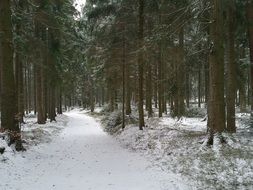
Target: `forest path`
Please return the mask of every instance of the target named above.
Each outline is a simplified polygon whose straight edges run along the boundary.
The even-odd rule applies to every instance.
[[[1,189],[39,190],[158,190],[191,189],[176,176],[163,171],[157,168],[151,167],[148,161],[137,153],[131,152],[123,148],[111,137],[102,130],[100,124],[93,118],[85,114],[81,114],[75,110],[65,114],[70,118],[67,126],[52,142],[40,145],[29,150],[20,157],[18,161],[9,166],[6,172],[7,177],[1,180]]]

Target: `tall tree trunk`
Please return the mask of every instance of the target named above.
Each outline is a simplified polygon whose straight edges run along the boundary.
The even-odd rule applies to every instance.
[[[42,93],[43,95],[42,77],[42,73],[41,69],[42,71],[41,65],[36,65],[36,106],[37,116],[37,120],[38,124],[45,124],[46,122],[45,113],[43,107],[43,97]]]
[[[17,93],[17,106],[18,112],[21,117],[21,122],[25,122],[23,121],[24,111],[24,88],[23,81],[24,83],[23,75],[24,77],[23,68],[23,61],[21,57],[21,48],[19,44],[18,44],[15,49],[16,50],[15,55],[15,77],[16,81],[15,81]],[[19,37],[21,34],[21,21],[19,20],[16,25],[16,33]],[[18,13],[21,14],[23,9],[23,1],[19,1],[18,4]]]
[[[200,109],[201,105],[201,66],[199,62],[198,71],[198,106]]]
[[[245,86],[244,85],[240,87],[239,90],[239,97],[240,109],[241,114],[242,113],[246,112],[246,93]]]
[[[129,63],[125,65],[126,82],[126,115],[130,115],[131,113],[131,99],[132,93],[130,83],[130,67]]]
[[[19,127],[18,120],[20,116],[16,112],[16,96],[15,91],[16,93],[13,65],[13,43],[12,45],[13,39],[12,33],[11,14],[11,7],[10,0],[0,0],[0,35],[1,33],[0,42],[0,47],[1,61],[0,59],[2,73],[1,74],[2,87],[1,98],[1,127],[7,131],[10,139],[9,144],[16,143],[16,150],[19,151],[23,149],[21,142],[20,128]]]
[[[58,102],[57,109],[57,114],[62,114],[63,113],[62,108],[62,86],[59,86],[58,89],[58,95],[57,93],[58,97],[57,96],[58,101],[56,102]]]
[[[126,29],[124,24],[123,29],[123,36],[122,53],[122,129],[126,128],[125,127],[125,102],[126,98],[125,94],[126,94],[125,92],[126,90],[125,83],[126,85],[125,78],[126,80],[125,76],[125,72],[126,56],[126,44],[125,37]]]
[[[234,24],[235,4],[234,0],[229,1],[228,14],[228,60],[227,65],[227,92],[226,96],[227,102],[227,131],[231,133],[235,133],[236,132],[235,119],[235,107],[236,87],[236,72],[235,51],[235,35],[234,33],[235,29]]]
[[[139,89],[138,102],[139,120],[139,129],[142,130],[145,125],[144,120],[143,100],[143,75],[144,71],[143,56],[143,52],[144,34],[144,0],[139,0],[139,13],[138,18],[139,22],[138,37],[138,71],[139,77],[138,75],[139,81],[139,86],[138,91]]]
[[[36,80],[36,103],[37,119],[37,123],[40,124],[45,124],[46,122],[45,112],[44,107],[44,76],[43,78],[44,72],[43,64],[44,62],[44,55],[40,49],[37,49],[37,53],[38,59],[37,63],[35,63],[35,76],[34,76]],[[35,36],[38,38],[36,39],[41,39],[44,37],[41,35],[43,32],[43,28],[37,21],[35,24]]]
[[[211,4],[213,8],[211,15],[210,38],[211,43],[212,41],[209,57],[209,65],[210,63],[209,71],[210,83],[208,111],[208,125],[209,139],[208,144],[213,144],[213,138],[214,134],[221,134],[225,129],[225,114],[224,91],[224,60],[223,37],[223,13],[222,8],[223,0],[211,0]]]
[[[209,66],[208,55],[206,55],[206,61],[204,66],[205,78],[205,101],[207,107],[209,95]]]
[[[90,108],[91,112],[94,112],[95,108],[95,104],[94,89],[94,83],[92,78],[90,76]]]
[[[27,88],[28,104],[28,113],[31,113],[32,105],[32,83],[31,70],[31,66],[28,62],[27,67],[28,65],[28,82],[27,80],[28,84]]]
[[[33,103],[34,113],[36,116],[37,112],[37,76],[36,72],[37,74],[37,69],[38,65],[35,63],[33,63],[33,101],[34,99]]]
[[[55,106],[56,108],[55,101],[56,100],[55,93],[55,88],[52,88],[52,86],[49,90],[49,94],[48,98],[50,102],[49,107],[49,116],[50,122],[55,121],[56,121],[56,117]]]
[[[162,101],[163,97],[162,84],[162,51],[161,42],[159,42],[158,49],[159,47],[158,54],[158,82],[157,80],[158,86],[158,105],[159,113],[159,117],[162,117],[163,112]]]
[[[252,0],[250,1],[248,1],[247,10],[248,27],[249,42],[250,54],[250,64],[251,68],[250,72],[251,82],[250,91],[251,89],[251,117],[253,117],[253,4]]]
[[[191,91],[190,84],[190,76],[189,72],[186,72],[186,74],[185,78],[186,78],[185,85],[185,89],[186,103],[188,109],[190,106],[190,89]]]
[[[181,27],[179,33],[179,41],[178,64],[176,68],[177,68],[176,73],[177,71],[177,82],[176,80],[177,86],[177,98],[176,115],[174,116],[181,117],[183,116],[185,111],[184,96],[185,95],[184,90],[184,78],[185,74],[184,74],[185,69],[184,62],[184,29],[185,28]]]
[[[158,71],[157,64],[155,64],[154,69],[154,81],[153,79],[154,83],[153,84],[154,88],[153,92],[154,100],[154,104],[155,108],[158,108]]]
[[[147,66],[148,67],[146,83],[146,95],[147,99],[146,104],[148,113],[148,117],[152,117],[153,112],[152,107],[152,66],[150,61]]]

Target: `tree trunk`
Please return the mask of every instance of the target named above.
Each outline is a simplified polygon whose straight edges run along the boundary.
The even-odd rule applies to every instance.
[[[33,98],[34,102],[33,100],[34,113],[36,116],[37,112],[37,76],[36,72],[37,74],[37,69],[38,65],[35,64],[37,63],[33,63]]]
[[[61,85],[58,89],[58,98],[56,99],[58,99],[57,103],[58,102],[57,110],[57,114],[62,114],[63,113],[62,108],[62,88]]]
[[[246,112],[246,91],[244,85],[240,87],[239,90],[239,97],[240,111],[242,113]]]
[[[185,89],[186,103],[188,109],[190,106],[190,89],[191,91],[190,84],[190,73],[188,72],[186,72],[186,74],[185,78],[186,76]]]
[[[235,37],[234,30],[235,32],[234,21],[234,16],[235,10],[234,0],[229,1],[228,14],[228,51],[227,80],[227,92],[226,96],[227,102],[227,131],[231,133],[235,133],[236,132],[235,119],[235,107],[236,87],[236,72],[235,51]]]
[[[1,100],[1,127],[7,131],[9,136],[10,142],[9,140],[9,145],[15,143],[16,143],[16,151],[24,150],[23,149],[21,142],[20,128],[19,127],[18,121],[20,117],[16,112],[16,96],[15,91],[16,93],[13,65],[13,43],[12,45],[13,38],[12,34],[11,13],[11,7],[10,0],[0,0],[0,32],[1,36],[0,40],[1,68],[2,71],[1,76],[2,85]]]
[[[176,66],[177,78],[177,82],[176,80],[177,86],[177,99],[176,97],[177,103],[176,101],[175,107],[176,111],[175,116],[180,117],[182,117],[183,116],[185,111],[184,96],[185,95],[184,90],[184,78],[185,74],[184,69],[185,71],[184,60],[184,29],[182,26],[179,32],[179,47],[177,64],[179,64]]]
[[[130,85],[130,68],[129,64],[126,64],[125,68],[126,80],[126,115],[130,115],[131,113],[131,98],[132,94]]]
[[[125,76],[125,72],[126,56],[126,50],[125,33],[126,33],[125,24],[123,27],[123,36],[122,53],[122,129],[126,128],[125,127],[125,98],[126,100],[125,96],[126,92],[125,94],[126,87],[125,89],[125,82],[126,84],[125,80],[126,80]]]
[[[217,133],[220,134],[225,130],[225,114],[224,91],[224,60],[223,37],[223,18],[222,5],[223,1],[219,0],[211,0],[211,4],[213,8],[211,15],[211,19],[210,34],[210,41],[212,42],[209,57],[209,63],[210,65],[209,70],[210,84],[208,110],[208,124],[209,140],[208,144],[213,144],[213,135]]]
[[[43,95],[42,78],[42,73],[41,69],[42,71],[41,65],[37,65],[36,68],[36,106],[37,116],[37,120],[38,124],[45,124],[46,122],[45,113],[43,107],[43,97],[42,93]]]
[[[23,121],[24,111],[24,88],[23,81],[24,83],[23,75],[24,77],[23,70],[23,61],[21,57],[21,52],[20,54],[21,48],[19,44],[18,44],[15,49],[16,50],[15,55],[15,77],[16,81],[15,81],[17,93],[17,106],[18,112],[21,117],[21,122],[25,122]],[[17,21],[16,28],[16,33],[19,37],[21,34],[21,21]],[[23,1],[19,1],[18,4],[18,13],[21,14],[23,9]]]
[[[148,113],[148,117],[152,117],[153,112],[152,107],[152,67],[151,62],[149,62],[147,67],[148,67],[147,75],[147,79],[145,80],[147,80],[146,85],[147,83],[146,88],[146,95],[147,99],[146,104]]]
[[[138,71],[139,77],[138,75],[139,86],[138,91],[139,89],[138,102],[139,120],[139,129],[142,130],[145,125],[144,120],[143,100],[143,75],[144,71],[143,56],[143,51],[144,33],[144,0],[139,0],[139,13],[138,18],[139,22],[138,37]]]
[[[201,108],[201,66],[199,62],[198,71],[198,107]]]
[[[251,71],[250,69],[251,84],[250,88],[251,92],[251,117],[253,117],[253,2],[251,1],[250,0],[247,6],[247,13],[248,25],[249,23],[248,28],[249,41],[250,55],[250,67]]]
[[[162,117],[163,112],[162,103],[163,96],[162,89],[162,51],[161,42],[159,42],[158,49],[159,47],[158,54],[158,82],[157,80],[158,86],[158,105],[159,113],[159,117]]]

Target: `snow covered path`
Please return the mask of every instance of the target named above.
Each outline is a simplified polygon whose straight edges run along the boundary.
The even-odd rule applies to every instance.
[[[15,159],[11,159],[11,163],[0,164],[0,190],[9,190],[13,189],[18,190],[154,190],[193,189],[188,186],[180,179],[175,175],[164,172],[157,168],[149,167],[150,163],[144,158],[138,154],[129,151],[119,146],[116,141],[101,130],[100,125],[91,117],[74,111],[66,114],[69,118],[68,126],[50,143],[42,144],[29,150],[22,154],[15,155]]]

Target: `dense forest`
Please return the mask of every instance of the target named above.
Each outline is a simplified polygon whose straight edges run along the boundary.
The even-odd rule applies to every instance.
[[[73,106],[80,106],[90,109],[92,113],[96,105],[102,106],[106,104],[110,112],[121,108],[123,117],[122,128],[124,128],[124,116],[131,114],[132,109],[138,108],[139,122],[139,129],[142,130],[145,125],[144,117],[162,117],[170,111],[172,117],[182,117],[192,103],[207,107],[208,122],[207,126],[208,138],[208,144],[212,144],[213,135],[225,132],[236,133],[235,116],[235,109],[240,107],[240,112],[251,112],[253,108],[252,93],[253,84],[251,79],[253,75],[252,65],[253,57],[253,2],[236,0],[182,0],[178,1],[130,0],[88,0],[80,13],[74,9],[74,1],[48,0],[42,1],[12,0],[1,0],[0,4],[1,64],[1,129],[8,131],[10,144],[17,142],[17,151],[22,149],[19,124],[23,122],[24,115],[34,111],[37,115],[38,124],[44,124],[47,119],[55,120],[56,114],[61,114],[63,109]],[[158,109],[158,115],[154,110]]]
[[[253,126],[253,0],[64,0],[0,0],[0,169],[4,168],[8,174],[0,171],[0,189],[9,189],[9,176],[16,176],[12,182],[13,188],[22,189],[73,189],[76,185],[80,185],[77,189],[107,189],[118,190],[130,186],[127,190],[138,189],[191,189],[193,188],[179,188],[178,184],[186,183],[183,177],[180,183],[175,179],[154,171],[146,172],[146,159],[128,153],[115,142],[125,143],[127,148],[147,154],[165,171],[171,171],[197,181],[199,189],[252,189],[253,165],[252,142]],[[175,183],[173,187],[161,188],[161,180]],[[97,184],[97,176],[103,176],[104,182],[106,186]],[[35,147],[43,141],[51,145],[40,148]],[[136,180],[143,176],[142,184],[136,185]],[[39,180],[44,180],[39,187],[35,186]],[[99,128],[104,128],[105,132],[113,135],[109,137]],[[118,180],[110,181],[113,174]],[[84,173],[86,181],[79,179]],[[49,179],[53,171],[55,178]],[[101,126],[95,120],[101,120]],[[67,179],[60,179],[65,174]],[[57,180],[64,184],[57,185]],[[118,141],[110,141],[115,137]],[[64,131],[58,136],[60,130]],[[129,183],[125,184],[126,178]]]

